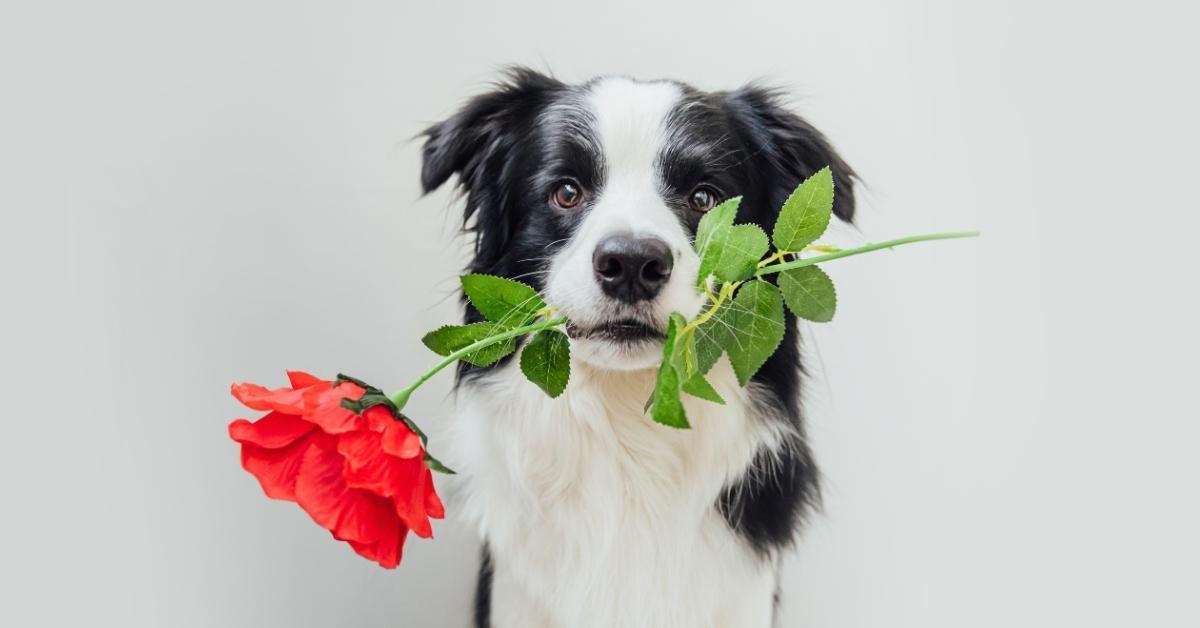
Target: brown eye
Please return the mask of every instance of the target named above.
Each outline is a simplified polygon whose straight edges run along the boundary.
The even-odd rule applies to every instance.
[[[718,204],[718,195],[715,189],[707,186],[700,186],[691,192],[688,198],[688,202],[689,208],[696,212],[703,213],[709,211]]]
[[[558,207],[562,209],[570,209],[575,207],[580,204],[583,198],[583,194],[581,189],[576,183],[569,181],[564,181],[558,185],[552,195],[552,202]]]

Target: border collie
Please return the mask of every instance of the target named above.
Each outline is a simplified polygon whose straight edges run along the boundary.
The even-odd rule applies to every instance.
[[[799,406],[801,368],[798,333],[790,313],[784,342],[746,388],[740,387],[724,357],[709,375],[726,406],[684,397],[692,430],[679,430],[653,423],[643,409],[652,389],[670,311],[694,317],[705,302],[694,288],[699,261],[691,244],[701,214],[728,197],[744,196],[737,220],[770,228],[780,206],[797,183],[828,164],[836,177],[835,215],[849,222],[854,212],[853,173],[818,130],[783,107],[776,91],[753,85],[730,92],[703,92],[680,82],[604,77],[574,86],[524,68],[515,68],[491,91],[472,99],[452,117],[424,131],[422,186],[429,193],[454,176],[465,198],[464,226],[476,236],[471,270],[529,282],[568,320],[572,359],[569,385],[562,397],[551,399],[524,378],[513,358],[486,368],[464,366],[459,372],[449,458],[460,471],[459,509],[480,531],[484,544],[476,595],[475,625],[479,628],[765,628],[774,624],[780,555],[820,496]],[[482,320],[467,304],[466,321]]]

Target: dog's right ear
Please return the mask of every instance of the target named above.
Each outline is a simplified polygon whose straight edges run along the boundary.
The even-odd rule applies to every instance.
[[[437,189],[453,174],[459,175],[458,184],[470,193],[474,185],[480,182],[491,165],[501,166],[505,155],[516,140],[516,128],[533,113],[548,93],[564,86],[558,81],[528,68],[514,67],[506,70],[505,77],[489,92],[475,97],[451,117],[426,129],[421,135],[425,137],[421,182],[425,194]],[[468,215],[481,208],[468,207]]]
[[[475,258],[471,266],[475,272],[491,271],[502,258],[519,217],[519,212],[509,206],[520,202],[521,182],[513,165],[520,159],[519,146],[532,130],[537,116],[553,93],[565,87],[561,82],[529,69],[516,67],[508,70],[505,77],[492,91],[475,97],[450,118],[424,130],[423,163],[421,181],[424,192],[429,193],[442,185],[453,175],[457,175],[457,186],[465,192],[464,229],[475,232]]]

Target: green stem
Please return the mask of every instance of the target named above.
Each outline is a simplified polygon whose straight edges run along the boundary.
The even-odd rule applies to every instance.
[[[425,372],[407,387],[388,396],[398,408],[402,409],[410,396],[414,391],[441,370],[468,354],[496,343],[500,342],[529,333],[565,324],[568,319],[561,317],[546,319],[484,338],[451,353],[433,367]]]
[[[687,324],[683,331],[697,328],[707,322],[716,312],[724,301],[736,288],[740,284],[732,283],[728,283],[722,285],[718,295],[714,298],[709,291],[709,297],[712,301],[710,307],[698,317]]]
[[[916,242],[962,238],[975,237],[980,235],[980,231],[969,231],[965,232],[952,232],[921,235],[900,238],[854,248],[846,249],[823,255],[762,267],[754,275],[760,276],[812,265],[840,258]]]
[[[449,354],[405,388],[388,396],[398,408],[403,408],[413,392],[440,371],[466,355],[491,345],[516,337],[565,324],[567,321],[566,317],[549,318],[484,338]],[[820,263],[836,259],[915,242],[973,237],[979,236],[978,230],[968,232],[949,232],[905,237],[798,260],[765,266],[757,270],[754,276],[761,276]],[[705,315],[711,315],[731,291],[727,285],[722,287],[714,305]],[[703,316],[692,323],[697,325],[708,319]],[[767,258],[771,261],[776,258]]]

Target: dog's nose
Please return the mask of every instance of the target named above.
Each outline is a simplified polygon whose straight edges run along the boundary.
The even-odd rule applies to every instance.
[[[620,301],[631,303],[653,299],[669,279],[673,266],[673,257],[667,244],[658,238],[648,237],[637,238],[627,235],[614,235],[605,238],[598,243],[593,255],[593,264],[595,276],[605,294]]]

